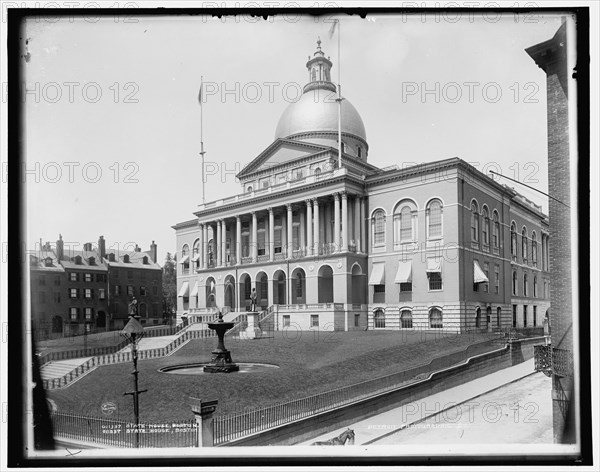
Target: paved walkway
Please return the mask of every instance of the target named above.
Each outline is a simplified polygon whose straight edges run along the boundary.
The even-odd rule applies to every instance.
[[[520,364],[485,376],[358,422],[354,424],[314,438],[301,444],[308,445],[316,441],[324,441],[339,435],[349,427],[355,431],[355,445],[383,444],[468,442],[479,443],[552,442],[552,411],[550,393],[550,379],[542,373],[534,373],[534,363],[531,359]],[[515,422],[519,422],[520,426],[515,428]]]
[[[43,365],[40,370],[40,373],[43,380],[58,378],[62,377],[81,365],[88,361],[92,357],[88,357],[84,358],[77,358],[65,360],[52,361],[48,363]]]

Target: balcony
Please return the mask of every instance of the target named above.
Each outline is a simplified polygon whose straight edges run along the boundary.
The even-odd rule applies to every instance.
[[[554,373],[556,376],[563,377],[569,377],[573,376],[573,359],[571,351],[553,348],[552,345],[536,345],[534,348],[535,371],[542,371],[545,375],[550,376]]]

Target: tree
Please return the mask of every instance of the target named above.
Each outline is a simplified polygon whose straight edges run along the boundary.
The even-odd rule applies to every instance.
[[[176,260],[168,251],[166,257],[163,267],[163,279],[162,283],[163,293],[163,313],[169,317],[169,321],[171,321],[174,313],[176,313],[177,305],[177,296],[176,289],[177,291],[176,272]]]

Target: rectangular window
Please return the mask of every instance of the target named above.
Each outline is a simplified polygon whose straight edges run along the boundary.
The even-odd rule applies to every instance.
[[[311,315],[311,327],[319,327],[319,315],[315,314]]]
[[[54,280],[54,284],[55,286],[59,286],[61,285],[61,281],[59,277],[56,277]]]
[[[70,272],[69,275],[69,280],[74,282],[79,281],[79,274],[74,272]]]
[[[84,276],[84,281],[87,282],[92,282],[92,274],[90,273],[85,273]]]
[[[106,275],[104,274],[96,274],[96,282],[97,282],[101,283],[106,282]]]
[[[38,279],[38,284],[41,286],[45,286],[46,284],[45,279],[43,276]]]
[[[93,312],[93,308],[86,307],[84,310],[85,318],[87,320],[91,320],[92,318]]]
[[[537,325],[537,306],[533,306],[533,326],[536,327]]]
[[[257,241],[258,255],[265,255],[266,253],[266,232],[264,228],[264,223],[263,226],[263,230],[259,229],[257,232]],[[260,225],[259,223],[259,227],[260,229]]]
[[[497,265],[495,265],[495,293],[498,294],[499,292],[499,266]]]
[[[128,285],[127,288],[127,295],[130,296],[134,296],[134,287],[132,285]]]
[[[527,305],[523,305],[523,327],[527,327],[527,323],[528,307]]]
[[[512,326],[515,327],[517,326],[517,305],[513,305],[512,323]]]
[[[283,327],[289,327],[290,325],[290,315],[283,315]]]
[[[412,282],[406,282],[404,283],[400,283],[400,292],[412,292]]]
[[[292,229],[292,236],[293,250],[298,250],[300,247],[300,225],[295,223],[294,222]]]
[[[76,288],[73,288],[69,289],[69,295],[71,299],[75,299],[79,298],[79,290]]]
[[[99,299],[104,300],[105,298],[105,290],[104,288],[100,288],[99,290],[98,288]]]
[[[93,297],[93,289],[87,288],[86,288],[84,292],[84,295],[85,299],[92,299]]]
[[[79,308],[73,307],[71,307],[70,310],[70,318],[72,321],[76,321],[78,320],[79,312]]]
[[[374,293],[385,293],[385,285],[383,284],[379,284],[381,285],[374,285]]]
[[[119,285],[115,285],[114,288],[114,295],[116,296],[120,296],[121,294],[121,286]]]
[[[282,228],[280,227],[275,226],[274,235],[274,250],[275,254],[278,254],[282,252]],[[281,224],[281,217],[279,220]],[[277,223],[277,218],[276,221]]]
[[[147,290],[145,286],[140,286],[140,295],[143,296],[147,295]]]
[[[484,265],[484,272],[486,276],[488,279],[489,281],[489,263],[485,262]],[[484,285],[483,283],[484,288],[484,292],[487,293],[489,292],[489,283],[485,283]]]
[[[437,272],[430,272],[429,274],[428,272],[429,280],[429,290],[442,290],[442,280],[441,273]]]
[[[360,314],[355,314],[354,317],[354,327],[360,327]]]

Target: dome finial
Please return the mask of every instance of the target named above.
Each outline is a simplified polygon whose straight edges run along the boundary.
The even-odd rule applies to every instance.
[[[314,56],[324,56],[324,53],[322,52],[320,36],[318,36],[317,45],[317,50],[314,54]]]

